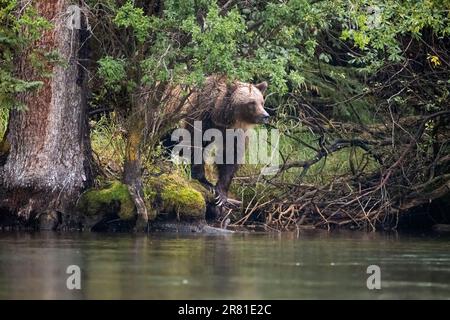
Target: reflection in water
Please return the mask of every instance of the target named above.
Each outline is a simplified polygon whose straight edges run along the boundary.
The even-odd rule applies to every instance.
[[[450,243],[448,238],[438,237],[420,237],[391,234],[367,233],[331,233],[321,232],[294,234],[258,234],[215,236],[163,234],[140,235],[75,233],[4,233],[0,234],[0,299],[38,298],[43,299],[130,299],[134,298],[155,299],[242,299],[361,298],[450,298]],[[79,265],[82,271],[82,290],[67,290],[66,285],[66,267],[73,264]],[[379,265],[381,269],[382,290],[367,290],[367,267],[372,264]]]

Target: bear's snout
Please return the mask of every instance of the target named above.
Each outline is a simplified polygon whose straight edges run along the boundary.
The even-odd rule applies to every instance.
[[[269,122],[270,115],[264,110],[262,115],[259,118],[259,123],[266,124]]]

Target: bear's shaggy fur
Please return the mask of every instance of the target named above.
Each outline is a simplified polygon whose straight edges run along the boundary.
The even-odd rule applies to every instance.
[[[210,119],[214,127],[221,128],[249,128],[261,122],[262,117],[267,117],[268,115],[264,108],[264,99],[263,94],[267,87],[266,81],[257,85],[236,81],[229,83],[225,77],[213,76],[209,76],[206,80],[202,88],[192,94],[192,98],[190,98],[188,107],[201,113],[195,112],[193,116],[189,117],[190,120],[199,120],[203,121]]]
[[[191,138],[194,133],[194,121],[202,121],[202,137],[204,132],[209,129],[217,129],[221,131],[224,138],[226,129],[249,129],[260,123],[265,123],[270,115],[264,110],[264,99],[263,94],[267,88],[267,83],[263,82],[255,85],[238,81],[228,82],[225,77],[215,76],[211,76],[206,79],[204,84],[201,88],[196,90],[182,103],[183,105],[179,111],[184,114],[184,127],[191,131]],[[238,167],[235,153],[235,162],[231,164],[217,164],[218,172],[218,182],[214,187],[205,177],[204,163],[198,164],[191,163],[191,176],[212,189],[216,195],[216,203],[219,207],[228,203],[227,194],[233,177]],[[225,155],[228,150],[233,150],[236,153],[237,148],[233,145],[233,149],[223,141],[223,154]],[[196,146],[192,145],[193,148],[204,148],[205,146]]]

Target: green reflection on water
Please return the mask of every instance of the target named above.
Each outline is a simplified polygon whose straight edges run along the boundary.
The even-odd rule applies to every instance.
[[[302,234],[259,234],[216,236],[155,234],[148,235],[69,233],[4,233],[0,234],[0,299],[36,298],[41,299],[212,299],[304,299],[327,298],[362,299],[417,298],[450,298],[450,243],[448,237],[428,236],[424,237],[392,234],[345,232],[334,233],[318,232]],[[66,287],[66,268],[70,265],[79,265],[82,272],[82,289],[70,291]],[[382,290],[368,290],[366,286],[366,268],[373,264],[379,265],[381,269]]]

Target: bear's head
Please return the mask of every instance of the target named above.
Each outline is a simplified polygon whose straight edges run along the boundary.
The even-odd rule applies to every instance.
[[[235,122],[251,125],[256,124],[268,123],[269,115],[264,108],[264,104],[265,100],[263,95],[267,88],[268,84],[265,81],[256,85],[245,83],[236,83],[231,96],[231,103],[234,110]]]

